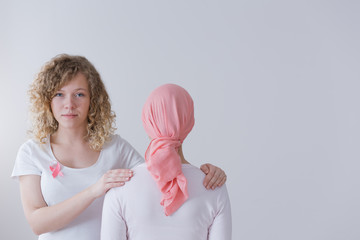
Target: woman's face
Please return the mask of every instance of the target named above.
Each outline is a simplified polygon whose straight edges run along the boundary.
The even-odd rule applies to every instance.
[[[59,129],[64,128],[68,129],[72,128],[75,130],[81,128],[86,128],[87,124],[87,120],[90,103],[90,94],[87,79],[82,73],[78,73],[77,75],[59,90],[55,94],[55,95],[51,101],[51,107],[54,117],[58,121],[59,125]]]

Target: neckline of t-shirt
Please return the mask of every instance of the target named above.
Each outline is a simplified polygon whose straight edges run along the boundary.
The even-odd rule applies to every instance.
[[[99,154],[98,158],[95,163],[87,167],[81,168],[75,168],[69,167],[65,165],[64,165],[60,162],[58,160],[55,156],[51,146],[50,140],[50,136],[47,136],[47,146],[48,150],[52,156],[53,160],[54,158],[53,162],[59,163],[62,167],[71,171],[84,171],[88,170],[92,168],[95,168],[99,163],[102,158],[102,150],[100,150],[100,154]]]

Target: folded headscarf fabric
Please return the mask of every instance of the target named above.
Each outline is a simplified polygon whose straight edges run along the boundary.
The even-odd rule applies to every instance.
[[[192,98],[186,90],[179,86],[174,84],[166,84],[159,87],[152,92],[148,98],[143,108],[142,115],[143,126],[148,135],[152,139],[145,154],[147,168],[155,180],[162,194],[162,198],[160,204],[164,207],[165,215],[168,216],[172,214],[185,202],[188,197],[187,186],[187,181],[182,172],[181,165],[181,160],[178,151],[183,141],[194,126],[194,107]]]

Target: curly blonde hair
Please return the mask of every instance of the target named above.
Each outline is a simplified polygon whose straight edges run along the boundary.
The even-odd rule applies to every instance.
[[[45,64],[32,83],[28,92],[30,96],[30,110],[32,122],[32,128],[31,133],[39,142],[44,143],[47,136],[52,134],[58,130],[58,122],[54,117],[51,108],[51,101],[57,91],[74,78],[76,74],[81,73],[85,76],[88,82],[90,95],[90,105],[88,115],[87,134],[85,137],[92,149],[99,151],[106,141],[110,139],[115,130],[115,114],[111,109],[111,103],[107,92],[99,74],[93,65],[83,56],[74,56],[62,54],[55,57]]]

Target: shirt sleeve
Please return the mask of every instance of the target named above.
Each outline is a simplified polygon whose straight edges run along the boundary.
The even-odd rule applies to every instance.
[[[117,168],[123,168],[130,169],[144,162],[145,162],[143,157],[137,152],[133,146],[124,139],[122,139],[118,134],[117,136],[117,142],[118,142],[116,151],[121,154],[120,155],[120,160],[117,162],[121,164],[121,166],[117,166]]]
[[[211,240],[216,240],[220,239],[225,240],[231,240],[232,234],[232,227],[231,208],[230,201],[227,190],[225,184],[222,188],[222,191],[218,199],[218,204],[219,208],[217,214],[214,219],[213,223],[210,228],[209,231],[208,239]]]
[[[110,189],[106,195],[104,200],[102,216],[101,231],[101,240],[127,240],[127,229],[125,221],[122,216],[121,211],[121,205],[116,193],[116,189]]]
[[[16,180],[19,176],[26,175],[41,175],[41,171],[39,167],[37,165],[34,158],[32,157],[33,153],[31,147],[27,142],[22,145],[18,151],[11,177]]]

